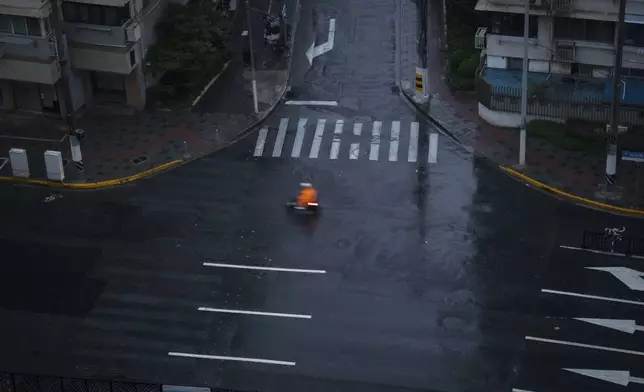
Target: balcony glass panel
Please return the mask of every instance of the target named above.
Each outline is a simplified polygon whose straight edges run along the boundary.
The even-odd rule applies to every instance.
[[[588,20],[569,18],[563,18],[555,17],[554,34],[554,38],[559,39],[588,41],[606,43],[614,43],[615,23],[607,21]]]
[[[63,17],[66,22],[98,25],[118,27],[124,25],[130,18],[129,8],[127,6],[123,7],[118,7],[70,2],[63,2]]]

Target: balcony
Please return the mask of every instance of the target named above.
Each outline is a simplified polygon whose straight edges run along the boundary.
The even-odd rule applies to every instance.
[[[501,35],[495,34],[487,34],[486,39],[486,43],[487,55],[491,56],[523,58],[524,49],[523,46],[523,37]],[[529,58],[532,60],[538,60],[549,61],[551,57],[550,51],[546,44],[540,44],[537,38],[529,38]]]
[[[486,49],[487,43],[486,45],[487,28],[483,27],[479,27],[476,32],[475,35],[475,49],[477,49],[481,50]]]
[[[65,25],[65,30],[69,41],[79,43],[111,47],[119,47],[123,48],[129,46],[130,44],[139,40],[141,36],[140,28],[138,24],[130,22],[118,27],[67,22]]]
[[[56,59],[56,49],[53,37],[50,35],[46,37],[29,37],[4,34],[0,34],[0,51],[2,54],[0,57],[0,79],[6,79],[18,81],[47,84],[53,84],[61,77]]]
[[[0,14],[22,16],[40,18],[48,18],[51,12],[51,8],[49,0],[2,0],[0,6]]]
[[[551,13],[554,14],[566,14],[571,12],[572,10],[572,0],[549,0],[549,8]]]

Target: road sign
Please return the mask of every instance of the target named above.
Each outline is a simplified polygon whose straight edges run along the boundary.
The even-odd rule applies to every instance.
[[[640,291],[644,291],[644,273],[630,268],[624,267],[585,267],[588,269],[609,272],[632,290]]]
[[[631,334],[634,334],[635,331],[644,331],[644,326],[637,325],[635,320],[619,319],[609,319],[587,318],[575,318],[576,320],[585,322],[605,327],[624,332]]]
[[[644,378],[635,377],[631,377],[630,372],[628,371],[610,370],[588,369],[582,369],[564,368],[564,370],[585,376],[594,378],[609,382],[623,386],[627,386],[631,383],[638,384],[644,384]]]
[[[644,162],[644,152],[636,152],[632,151],[622,150],[622,160],[629,161],[637,162],[639,163]]]

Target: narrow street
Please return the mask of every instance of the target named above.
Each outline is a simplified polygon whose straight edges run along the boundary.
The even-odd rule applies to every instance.
[[[584,231],[624,226],[633,235],[642,235],[641,222],[564,203],[509,178],[485,159],[473,156],[411,109],[396,91],[395,1],[364,0],[358,1],[303,1],[300,31],[294,46],[307,48],[313,31],[318,46],[327,40],[331,18],[336,26],[333,48],[314,58],[310,71],[301,73],[291,97],[248,137],[221,151],[156,177],[105,191],[70,192],[0,183],[0,238],[5,262],[0,265],[0,369],[8,372],[122,380],[264,392],[319,392],[510,391],[514,388],[536,392],[637,390],[637,384],[623,387],[564,371],[560,368],[628,369],[636,376],[644,375],[642,336],[609,331],[575,318],[641,319],[642,287],[629,288],[606,272],[587,268],[619,266],[642,270],[641,260],[560,247],[580,248]],[[320,192],[320,216],[297,216],[284,207],[302,181],[311,181]],[[551,340],[631,349],[628,353],[558,343]],[[301,52],[294,55],[295,68],[307,61]],[[621,299],[631,302],[591,299],[588,295]],[[309,102],[337,102],[333,107]]]

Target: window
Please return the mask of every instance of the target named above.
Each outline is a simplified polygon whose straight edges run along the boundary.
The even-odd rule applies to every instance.
[[[130,14],[128,6],[121,7],[117,7],[89,4],[85,4],[65,1],[62,8],[64,20],[68,22],[110,26],[122,26],[129,20]]]
[[[590,41],[604,43],[614,43],[615,27],[615,23],[606,21],[576,19],[572,18],[555,18],[554,34],[554,38],[559,39]]]
[[[41,36],[40,20],[36,18],[8,15],[0,15],[0,33],[12,34],[37,37]]]
[[[134,49],[130,51],[130,56],[129,54],[131,64],[133,67],[136,63],[136,54]]]
[[[625,45],[629,46],[644,47],[644,25],[631,23],[626,23]]]
[[[522,69],[523,67],[523,58],[516,58],[508,57],[507,60],[507,69],[512,70]]]
[[[490,17],[490,23],[491,27],[490,30],[492,34],[496,34],[512,36],[523,36],[524,20],[524,16],[517,14],[497,13],[493,13]],[[538,16],[530,16],[529,23],[529,38],[536,38],[538,33]]]

